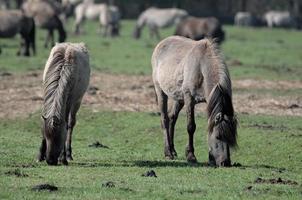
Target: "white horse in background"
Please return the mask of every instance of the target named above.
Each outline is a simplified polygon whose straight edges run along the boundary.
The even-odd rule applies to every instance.
[[[150,35],[151,39],[154,35],[160,40],[160,36],[158,30],[160,28],[164,28],[169,27],[173,25],[177,25],[181,20],[188,16],[188,14],[185,10],[174,8],[163,9],[152,7],[151,7],[140,14],[139,18],[138,18],[136,26],[133,35],[134,38],[139,39],[141,35],[141,31],[146,24],[149,27],[150,31]]]
[[[100,30],[103,26],[104,30],[103,31],[103,36],[108,36],[109,34],[113,37],[113,34],[117,32],[118,33],[120,17],[120,12],[117,6],[110,6],[106,4],[95,4],[93,0],[85,0],[75,8],[75,28],[74,32],[75,34],[79,34],[81,32],[80,27],[85,19],[92,20],[99,20],[100,26]]]
[[[297,26],[295,18],[287,11],[269,11],[264,15],[264,19],[266,22],[268,27],[272,28],[275,27],[292,28],[296,28]]]

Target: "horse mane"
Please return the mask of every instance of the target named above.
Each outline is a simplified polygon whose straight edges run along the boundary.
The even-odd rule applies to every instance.
[[[230,77],[227,67],[215,41],[206,39],[206,46],[209,53],[208,58],[210,61],[211,65],[217,65],[215,66],[218,70],[218,81],[215,85],[210,93],[208,102],[207,106],[208,120],[208,129],[211,134],[215,125],[218,130],[219,136],[223,140],[227,142],[231,147],[237,146],[237,119],[234,110],[232,100],[232,89]]]
[[[48,70],[45,75],[43,85],[44,91],[43,114],[43,118],[47,119],[50,117],[54,117],[61,122],[65,117],[65,105],[68,93],[72,88],[73,80],[72,82],[73,76],[73,72],[72,74],[74,68],[72,66],[74,63],[73,57],[74,52],[70,48],[60,47],[54,47],[55,49],[53,50],[52,57],[50,57],[47,64],[49,65]]]

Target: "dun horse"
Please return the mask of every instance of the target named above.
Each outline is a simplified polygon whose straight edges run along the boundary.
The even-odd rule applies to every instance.
[[[154,84],[161,116],[161,122],[163,127],[165,148],[164,153],[167,158],[172,159],[177,155],[174,146],[174,131],[179,112],[185,106],[187,117],[187,130],[189,137],[188,144],[186,148],[186,157],[188,162],[196,162],[196,158],[194,152],[193,137],[196,127],[194,116],[194,105],[203,102],[207,102],[208,132],[209,163],[213,165],[222,166],[230,166],[231,162],[230,155],[230,147],[236,146],[237,126],[237,122],[232,103],[232,95],[231,82],[227,67],[214,43],[207,39],[196,41],[182,37],[176,36],[172,36],[165,39],[156,46],[152,56],[153,80]],[[172,100],[173,104],[169,115],[167,106],[168,98]]]
[[[92,20],[99,20],[100,28],[100,29],[103,28],[103,36],[105,37],[109,35],[114,36],[118,35],[119,29],[120,14],[119,9],[115,6],[110,6],[106,4],[95,4],[93,0],[84,0],[83,3],[79,4],[75,9],[75,28],[74,33],[79,35],[81,31],[80,28],[85,19]]]
[[[8,11],[2,10],[4,11],[0,11],[0,38],[8,38],[13,37],[17,34],[20,33],[22,40],[18,54],[19,55],[29,56],[30,54],[30,46],[32,49],[34,55],[35,53],[35,24],[33,19],[28,17],[24,16],[22,12],[18,10],[6,10]],[[1,49],[0,47],[0,51],[1,53]]]
[[[90,77],[89,57],[87,49],[83,43],[61,43],[52,48],[51,52],[45,67],[43,77],[43,88],[44,98],[42,116],[43,121],[42,128],[42,133],[43,137],[38,158],[39,162],[45,159],[49,165],[57,165],[59,156],[60,156],[60,161],[64,164],[68,164],[67,160],[72,160],[72,151],[71,146],[72,134],[76,121],[76,114],[80,106],[82,98],[88,86]]]
[[[44,45],[46,49],[48,46],[49,40],[51,40],[51,45],[54,46],[54,30],[58,30],[59,36],[58,42],[64,42],[66,38],[66,32],[64,28],[63,24],[59,17],[60,12],[61,12],[59,7],[57,7],[55,3],[51,1],[47,0],[29,0],[22,5],[22,9],[25,13],[28,16],[33,17],[37,26],[43,29],[47,29],[49,31],[48,32]]]
[[[133,37],[138,40],[141,36],[141,32],[143,28],[145,25],[149,27],[150,31],[150,37],[153,38],[153,36],[156,36],[158,40],[160,37],[158,30],[160,28],[164,28],[172,26],[177,24],[184,18],[188,15],[186,11],[184,10],[174,8],[164,9],[157,8],[153,7],[150,8],[141,13],[138,19],[133,33]]]
[[[222,31],[222,26],[220,22],[219,22],[217,18],[213,17],[203,18],[189,17],[180,22],[176,29],[175,35],[183,36],[195,40],[199,40],[204,38],[207,37],[214,39],[219,43],[220,43],[224,40],[225,34],[223,30]]]

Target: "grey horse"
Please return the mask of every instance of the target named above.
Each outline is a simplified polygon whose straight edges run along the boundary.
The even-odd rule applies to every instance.
[[[188,14],[185,10],[174,8],[161,9],[159,8],[152,7],[148,9],[141,13],[138,19],[133,33],[133,37],[138,40],[141,36],[141,32],[144,26],[148,26],[150,31],[150,37],[156,36],[158,40],[159,38],[160,40],[160,35],[158,29],[160,28],[164,28],[169,27],[173,25],[177,25],[181,20],[188,16]]]
[[[195,105],[202,102],[207,103],[208,129],[209,162],[211,165],[224,166],[231,166],[230,151],[230,147],[236,146],[237,124],[232,102],[232,92],[230,76],[226,65],[215,43],[207,39],[196,41],[182,37],[176,36],[172,36],[165,39],[158,44],[155,49],[152,56],[152,76],[157,98],[158,105],[161,115],[161,122],[164,134],[164,141],[165,145],[164,152],[166,158],[173,159],[177,154],[174,147],[174,131],[177,118],[180,111],[184,106],[187,114],[187,130],[189,137],[185,153],[188,162],[196,162],[196,158],[194,152],[193,137],[196,127],[194,109]],[[172,106],[168,114],[168,99],[170,99]]]

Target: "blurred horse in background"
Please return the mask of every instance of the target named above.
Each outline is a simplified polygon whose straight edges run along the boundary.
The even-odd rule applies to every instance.
[[[160,39],[160,35],[158,29],[160,28],[164,28],[169,27],[173,25],[177,25],[183,19],[188,16],[188,14],[185,10],[174,8],[163,9],[159,8],[152,7],[142,12],[139,16],[133,33],[133,37],[138,40],[141,36],[141,32],[143,28],[145,25],[149,27],[150,32],[150,36],[152,39],[154,35],[155,36],[159,39]]]
[[[293,16],[287,11],[269,11],[263,15],[265,16],[263,17],[266,22],[267,26],[271,28],[275,27],[290,28],[297,28],[297,22]]]
[[[189,137],[188,144],[185,151],[186,157],[188,162],[196,162],[196,158],[194,154],[194,147],[193,142],[195,129],[196,129],[194,109],[196,104],[203,102],[207,102],[208,130],[209,162],[211,165],[224,166],[231,166],[230,151],[230,147],[236,146],[237,124],[232,102],[232,90],[230,76],[226,65],[215,43],[207,39],[196,41],[182,37],[176,36],[172,36],[165,39],[158,44],[155,49],[152,56],[152,76],[158,103],[161,115],[161,122],[164,134],[164,142],[165,144],[164,153],[167,159],[173,159],[177,154],[174,147],[174,131],[179,112],[185,106],[187,117],[187,130]],[[171,99],[172,107],[168,115],[168,99]]]
[[[223,30],[222,31],[222,26],[220,22],[219,22],[217,18],[213,17],[204,18],[188,17],[179,23],[176,29],[175,35],[183,36],[195,40],[200,40],[206,37],[209,38],[216,39],[214,40],[220,44],[223,40],[224,42],[225,34]]]
[[[81,2],[75,9],[75,26],[74,33],[79,35],[81,31],[80,28],[81,25],[85,19],[94,20],[99,20],[100,27],[100,31],[102,27],[103,29],[103,36],[109,36],[107,35],[113,36],[118,35],[120,26],[120,13],[119,9],[115,6],[111,6],[106,4],[95,4],[93,0],[84,0],[82,4]]]
[[[234,24],[238,26],[256,27],[262,26],[266,23],[263,20],[258,17],[257,17],[249,12],[237,12],[234,18]]]
[[[41,28],[44,29],[48,30],[47,36],[44,45],[46,49],[48,46],[49,41],[51,41],[51,46],[54,46],[54,30],[58,30],[59,37],[58,41],[63,43],[66,39],[66,32],[64,28],[63,24],[60,18],[59,17],[60,12],[61,14],[61,9],[59,5],[52,1],[48,0],[28,0],[22,5],[22,9],[27,16],[32,17],[34,18],[35,22],[36,25]]]
[[[90,77],[90,71],[88,50],[83,43],[61,43],[53,47],[45,66],[43,77],[43,100],[42,118],[43,122],[42,131],[43,137],[38,157],[38,161],[46,160],[49,165],[57,165],[59,156],[60,156],[60,161],[64,164],[68,164],[67,160],[72,160],[72,151],[71,146],[72,134],[76,121],[76,114],[80,107],[83,96],[88,86]]]
[[[17,54],[19,55],[30,56],[30,46],[32,49],[33,54],[37,53],[36,52],[35,41],[35,24],[33,19],[29,17],[27,17],[19,10],[5,10],[1,11],[0,9],[0,37],[3,38],[9,38],[13,37],[17,34],[19,33],[21,35],[21,39],[20,48]],[[0,51],[1,53],[1,49],[0,47]]]

